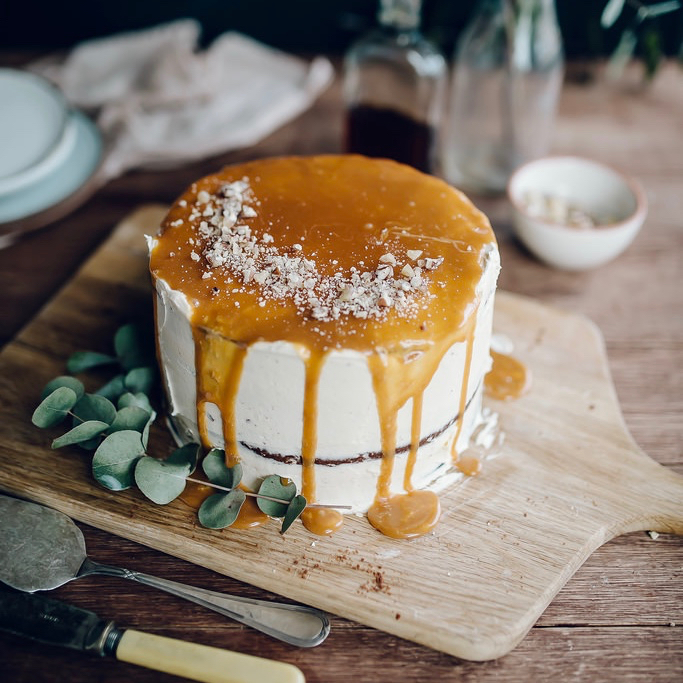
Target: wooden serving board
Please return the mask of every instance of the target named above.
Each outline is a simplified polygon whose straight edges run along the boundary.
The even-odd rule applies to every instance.
[[[483,473],[442,495],[443,516],[434,533],[411,541],[396,541],[380,535],[363,518],[348,517],[342,530],[328,539],[312,536],[298,522],[283,538],[275,523],[250,531],[210,531],[199,526],[194,512],[178,500],[165,507],[154,505],[136,491],[113,493],[99,487],[90,475],[89,455],[76,448],[53,452],[49,447],[54,434],[33,428],[29,419],[45,382],[64,371],[65,358],[77,349],[111,350],[111,335],[118,325],[136,318],[151,322],[151,297],[143,232],[155,232],[163,208],[143,207],[121,225],[72,280],[0,355],[0,489],[53,507],[81,521],[271,591],[465,659],[486,660],[506,654],[522,639],[554,596],[593,550],[617,534],[638,530],[683,533],[683,478],[654,462],[638,448],[626,430],[610,378],[602,336],[592,322],[501,291],[497,296],[494,328],[514,341],[516,356],[530,367],[534,378],[532,392],[514,403],[488,402],[499,413],[506,438],[501,455],[486,462]],[[172,441],[161,425],[151,437],[152,454],[167,454]]]

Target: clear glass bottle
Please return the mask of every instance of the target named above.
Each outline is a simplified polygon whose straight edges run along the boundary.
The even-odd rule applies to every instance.
[[[443,162],[443,172],[450,182],[467,190],[485,193],[503,192],[511,172],[521,163],[543,155],[548,151],[564,72],[562,40],[553,0],[480,0],[473,17],[460,38],[455,52],[450,107],[447,120]]]
[[[364,154],[368,156],[390,158],[411,165],[428,173],[435,169],[438,132],[442,118],[447,77],[446,62],[438,49],[419,32],[421,0],[380,0],[377,29],[358,40],[347,53],[344,64],[344,97],[346,109],[345,151]]]

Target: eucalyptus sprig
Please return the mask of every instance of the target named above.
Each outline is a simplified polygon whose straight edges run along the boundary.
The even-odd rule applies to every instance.
[[[622,15],[626,14],[626,6],[630,11],[630,20],[623,31],[616,47],[608,62],[607,75],[609,79],[614,81],[621,77],[626,66],[635,53],[640,42],[647,79],[653,78],[663,57],[660,42],[660,36],[656,28],[651,26],[643,31],[642,27],[659,17],[681,9],[682,3],[678,0],[667,0],[649,5],[639,0],[608,0],[601,15],[601,26],[605,29],[611,28]]]
[[[281,534],[285,532],[308,506],[305,497],[297,493],[296,484],[277,475],[265,476],[256,493],[241,488],[242,466],[238,463],[228,468],[225,451],[212,449],[203,456],[199,444],[188,444],[176,449],[164,460],[149,456],[147,449],[150,428],[157,415],[148,396],[155,385],[156,371],[134,325],[124,325],[116,331],[114,338],[114,356],[93,351],[78,351],[67,360],[67,369],[74,374],[100,368],[113,369],[115,374],[95,393],[87,393],[82,382],[72,375],[62,375],[47,383],[32,417],[33,424],[41,428],[50,428],[65,423],[70,426],[63,434],[52,441],[52,449],[75,445],[93,451],[92,470],[95,481],[111,491],[121,491],[135,486],[150,500],[161,505],[169,504],[183,493],[188,481],[215,488],[217,492],[207,497],[198,510],[198,519],[203,526],[213,529],[226,528],[235,522],[247,496],[254,496],[260,510],[267,516],[282,519]],[[192,478],[200,460],[206,481]]]

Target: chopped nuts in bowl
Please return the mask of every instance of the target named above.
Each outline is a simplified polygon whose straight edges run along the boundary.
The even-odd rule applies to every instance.
[[[589,159],[570,156],[558,156],[539,159],[523,165],[514,172],[508,184],[508,196],[513,206],[513,220],[516,234],[532,253],[550,266],[567,270],[584,270],[604,264],[623,252],[632,241],[643,223],[647,212],[647,201],[644,191],[637,181],[610,167]]]

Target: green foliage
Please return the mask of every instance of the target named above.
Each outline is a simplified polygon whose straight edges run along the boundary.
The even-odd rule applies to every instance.
[[[63,375],[52,380],[43,389],[40,402],[32,416],[33,425],[43,428],[54,427],[71,415],[71,428],[52,441],[52,448],[57,449],[72,445],[95,451],[92,458],[92,472],[96,481],[109,490],[120,491],[136,485],[144,496],[158,504],[169,504],[183,492],[201,457],[201,447],[197,444],[188,444],[176,449],[164,461],[150,456],[146,452],[150,427],[157,415],[148,396],[153,389],[157,375],[133,325],[125,325],[117,330],[113,341],[115,356],[93,351],[82,351],[73,353],[66,364],[70,372],[81,372],[96,368],[113,366],[116,373],[93,393],[86,393],[82,382],[73,376]],[[283,519],[281,533],[285,532],[301,514],[307,505],[306,499],[297,493],[295,484],[276,475],[266,477],[255,494],[239,488],[242,477],[242,466],[238,463],[228,468],[224,450],[212,449],[202,458],[202,469],[208,480],[205,484],[220,490],[204,501],[198,512],[199,522],[207,528],[222,529],[234,523],[248,495],[256,496],[258,506],[266,515]]]
[[[292,524],[301,514],[307,506],[307,499],[302,495],[296,495],[290,502],[288,506],[282,522],[281,533],[284,534]]]
[[[142,433],[150,418],[151,413],[140,407],[131,405],[122,408],[117,411],[114,419],[109,428],[110,433],[118,431],[129,430],[133,430]]]
[[[153,386],[155,378],[155,373],[153,369],[149,367],[139,367],[131,370],[126,374],[124,381],[124,385],[127,391],[135,394],[138,393],[148,394]]]
[[[118,361],[124,371],[129,371],[144,366],[149,365],[150,360],[140,340],[139,332],[136,326],[132,324],[126,324],[119,328],[115,334],[114,339],[114,347]]]
[[[246,493],[239,489],[234,489],[227,493],[217,493],[210,496],[203,502],[199,509],[198,514],[199,521],[204,527],[212,529],[221,529],[232,525],[236,519],[243,504],[246,499]]]
[[[223,487],[232,489],[238,486],[242,478],[242,466],[238,463],[231,467],[226,466],[225,451],[217,449],[211,449],[202,462],[202,468],[210,482]]]
[[[181,463],[174,463],[153,458],[149,456],[144,456],[138,460],[135,469],[135,482],[142,493],[148,498],[157,504],[164,505],[169,503],[179,496],[184,490],[186,485],[186,478],[189,474],[189,465]]]
[[[126,392],[126,388],[124,382],[124,374],[118,374],[95,392],[96,394],[104,396],[114,403],[118,401],[120,396]]]
[[[612,80],[617,80],[622,74],[629,61],[635,56],[637,50],[645,65],[645,75],[648,80],[653,78],[663,58],[660,30],[652,20],[680,9],[683,4],[678,0],[667,0],[649,5],[637,0],[608,0],[601,15],[601,26],[605,29],[612,27],[622,15],[629,14],[629,20],[621,35],[618,43],[608,62],[607,75]]]
[[[91,420],[97,420],[105,422],[109,425],[113,423],[116,417],[117,411],[111,401],[103,396],[95,394],[85,394],[76,404],[73,408],[74,424]]]
[[[92,462],[93,477],[106,488],[116,491],[127,489],[133,485],[135,466],[139,458],[145,455],[145,449],[142,443],[141,434],[130,429],[109,434],[102,442],[95,452]]]
[[[50,394],[56,389],[65,386],[71,388],[77,395],[78,400],[84,395],[85,391],[83,384],[77,379],[71,376],[66,375],[64,376],[59,376],[47,383],[41,395],[41,400],[45,399]]]
[[[258,491],[259,497],[257,500],[258,507],[267,515],[273,517],[285,517],[289,503],[297,495],[296,486],[291,480],[285,479],[277,475],[270,475],[263,480]]]
[[[89,351],[80,351],[75,353],[67,360],[67,368],[70,372],[75,374],[89,370],[93,368],[109,365],[116,363],[116,359],[114,357],[101,353]]]
[[[32,421],[35,426],[42,428],[52,427],[62,422],[69,412],[78,401],[78,396],[74,390],[66,386],[60,386],[47,396],[36,408],[32,416]]]
[[[61,436],[53,440],[52,445],[52,449],[57,449],[65,446],[83,443],[89,441],[103,433],[110,426],[105,422],[94,420],[90,420],[79,424]]]

